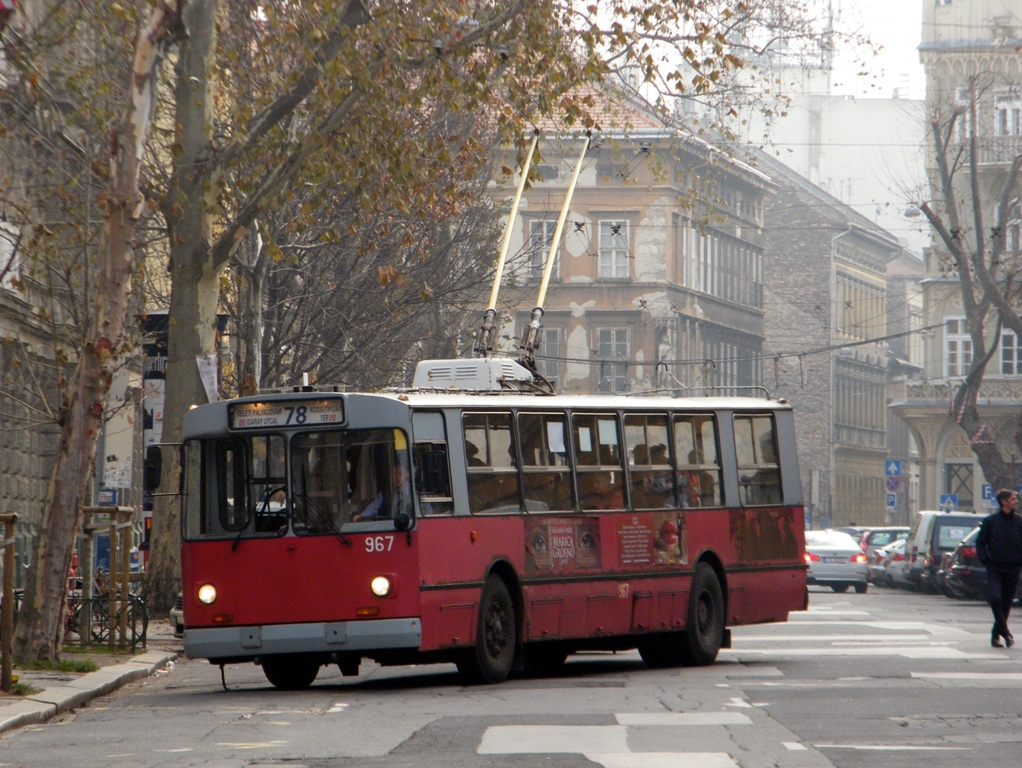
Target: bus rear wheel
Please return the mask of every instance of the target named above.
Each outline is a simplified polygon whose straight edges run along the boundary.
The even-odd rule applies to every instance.
[[[284,690],[300,690],[309,687],[317,677],[320,666],[317,662],[299,657],[266,658],[262,664],[264,674],[269,682],[275,687]]]
[[[457,665],[462,677],[470,684],[489,684],[501,682],[509,676],[514,661],[517,639],[514,607],[506,585],[500,577],[492,576],[485,583],[481,596],[475,646],[457,661]]]
[[[691,584],[687,626],[680,644],[682,663],[688,666],[704,666],[714,663],[723,641],[725,625],[724,604],[721,586],[715,571],[707,562],[698,564]]]

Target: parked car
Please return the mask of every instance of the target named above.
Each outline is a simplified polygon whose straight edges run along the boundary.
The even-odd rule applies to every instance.
[[[981,522],[983,515],[972,513],[936,511],[919,511],[913,523],[906,543],[906,577],[910,584],[926,591],[937,591],[936,574],[944,552],[951,552],[966,535]]]
[[[179,592],[175,600],[173,607],[170,611],[169,615],[175,637],[183,637],[185,629],[183,614],[183,593]]]
[[[890,555],[890,549],[897,544],[896,540],[887,545],[874,549],[871,554],[867,555],[867,579],[872,583],[880,585],[889,586],[888,581],[888,576],[886,570],[887,564],[887,560]]]
[[[934,579],[937,591],[947,596],[951,596],[948,591],[946,580],[950,570],[952,559],[954,552],[952,551],[942,553],[940,564],[936,570]]]
[[[875,551],[890,544],[898,539],[907,539],[910,529],[909,527],[895,527],[882,527],[871,529],[864,534],[860,540],[860,545],[869,560],[870,555]]]
[[[836,592],[844,592],[850,587],[854,587],[857,593],[865,593],[868,587],[867,580],[867,561],[857,542],[847,533],[834,530],[805,532],[806,548],[805,558],[808,565],[808,583],[829,586]]]
[[[845,526],[832,529],[832,530],[845,533],[852,537],[857,543],[859,543],[864,534],[868,532],[869,528],[862,526]]]
[[[906,577],[906,568],[907,564],[905,552],[907,540],[898,540],[882,550],[886,553],[883,567],[884,571],[883,579],[888,586],[896,588],[907,588],[911,586]]]

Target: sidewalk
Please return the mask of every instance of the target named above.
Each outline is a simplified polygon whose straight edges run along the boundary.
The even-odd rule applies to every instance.
[[[166,628],[154,620],[147,635],[148,652],[137,656],[96,654],[87,656],[102,666],[95,672],[82,674],[45,670],[14,670],[20,681],[42,691],[22,697],[0,696],[0,734],[26,725],[44,722],[59,714],[80,706],[136,680],[143,679],[168,666],[179,656],[178,648],[182,642],[170,633],[168,622]],[[65,658],[75,658],[70,653]]]

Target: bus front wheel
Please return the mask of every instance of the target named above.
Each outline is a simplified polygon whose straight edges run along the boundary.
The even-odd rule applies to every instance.
[[[715,571],[709,564],[704,562],[697,566],[691,585],[687,626],[681,645],[683,663],[688,666],[705,666],[714,663],[722,644],[725,626],[724,604],[721,586]]]
[[[457,662],[460,674],[470,683],[498,683],[506,679],[510,673],[513,665],[517,640],[515,615],[512,600],[504,581],[498,577],[492,575],[486,582],[483,589],[480,604],[475,646]]]
[[[309,687],[317,677],[320,666],[317,662],[301,658],[283,657],[281,658],[267,658],[262,665],[264,674],[269,682],[275,687],[284,690],[300,690]]]

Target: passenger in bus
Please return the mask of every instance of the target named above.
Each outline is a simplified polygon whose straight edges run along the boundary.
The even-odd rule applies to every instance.
[[[468,466],[477,467],[481,467],[486,466],[485,462],[478,457],[479,451],[478,446],[471,442],[466,441],[465,448]]]
[[[620,484],[615,484],[612,472],[585,473],[579,477],[583,509],[610,510],[625,509],[623,490]],[[589,477],[589,493],[582,492],[582,477]]]
[[[680,470],[678,475],[680,506],[684,508],[711,507],[716,503],[715,484],[712,474],[704,470],[700,470],[693,468],[700,463],[697,450],[690,450],[688,457],[689,469]]]
[[[411,490],[405,468],[402,463],[395,463],[393,471],[394,490],[392,504],[388,505],[386,495],[381,487],[373,500],[363,511],[352,518],[352,522],[362,522],[380,519],[393,519],[400,513],[411,514]]]

